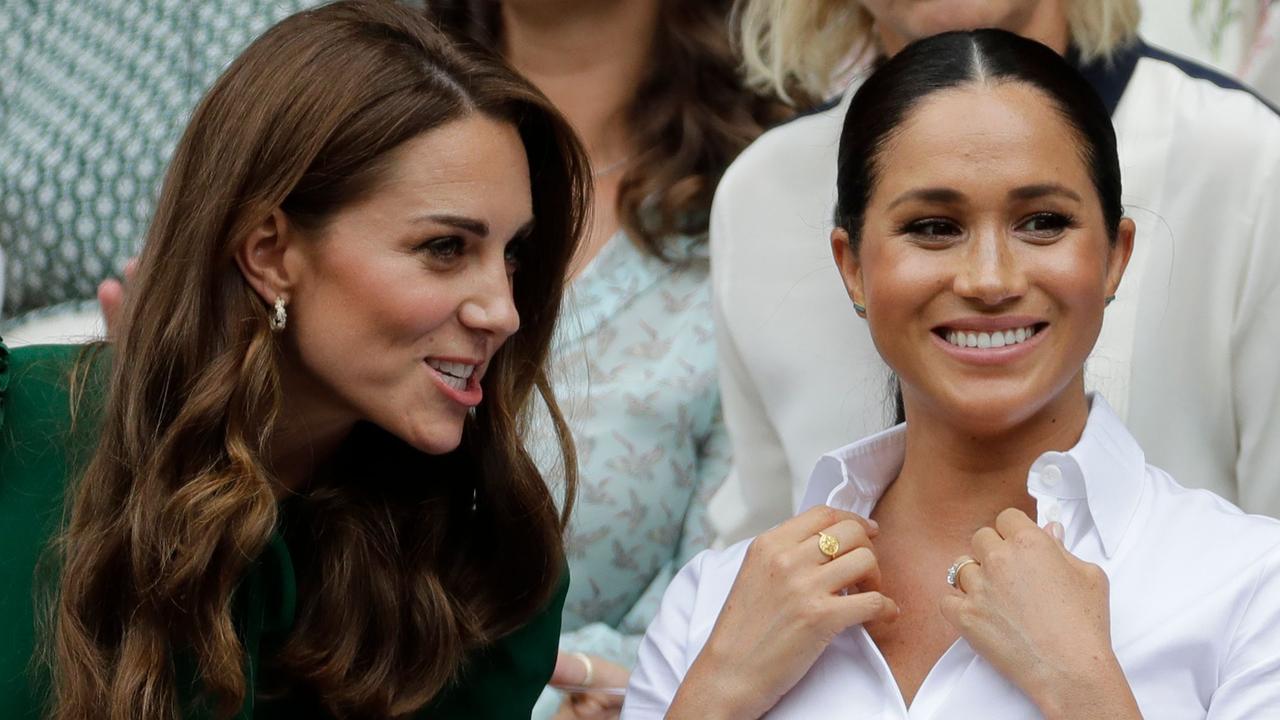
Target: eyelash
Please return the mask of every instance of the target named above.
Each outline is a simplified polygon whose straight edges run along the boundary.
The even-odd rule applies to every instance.
[[[1037,220],[1049,220],[1053,222],[1055,226],[1047,230],[1041,230],[1037,231],[1031,230],[1025,231],[1034,235],[1040,235],[1044,237],[1053,237],[1060,233],[1067,228],[1072,228],[1076,227],[1076,222],[1074,217],[1065,213],[1045,212],[1042,212],[1031,215],[1020,223],[1018,227],[1022,227],[1031,222]]]
[[[417,247],[418,251],[427,253],[434,260],[448,262],[456,260],[466,249],[466,242],[464,238],[456,236],[448,236],[433,238],[423,242]],[[526,242],[522,239],[516,239],[508,243],[504,250],[505,258],[513,273],[520,268],[525,250]]]
[[[926,218],[909,222],[898,228],[898,233],[924,239],[928,242],[938,243],[940,238],[948,238],[961,234],[957,224],[947,218]],[[1050,220],[1054,225],[1048,229],[1024,231],[1033,236],[1046,239],[1054,237],[1064,229],[1076,227],[1076,219],[1069,214],[1053,212],[1038,212],[1022,220],[1016,227],[1021,228],[1035,220]],[[936,230],[944,226],[948,232],[944,233],[926,231],[931,229]]]
[[[522,239],[516,239],[507,244],[504,254],[513,272],[520,269],[526,249],[526,242]]]
[[[418,246],[418,250],[428,253],[435,259],[444,260],[451,260],[460,255],[465,246],[465,240],[457,235],[433,238],[422,243]]]

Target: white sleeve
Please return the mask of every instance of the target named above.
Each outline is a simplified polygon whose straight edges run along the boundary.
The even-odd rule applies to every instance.
[[[767,413],[752,376],[739,351],[732,324],[722,309],[732,303],[735,252],[753,250],[741,246],[742,238],[735,238],[730,223],[733,176],[729,175],[721,184],[712,208],[710,226],[712,294],[720,388],[725,424],[729,433],[734,461],[732,470],[709,504],[708,517],[717,535],[717,545],[722,547],[758,534],[789,517],[792,511],[791,472],[781,441]]]
[[[710,551],[703,551],[696,556],[677,574],[668,587],[656,616],[648,628],[640,644],[636,666],[632,673],[620,720],[659,720],[664,717],[692,661],[689,655],[689,634],[696,598],[702,563]]]
[[[1249,257],[1240,286],[1236,288],[1238,303],[1231,339],[1232,387],[1238,442],[1236,477],[1239,504],[1245,511],[1280,517],[1280,358],[1277,354],[1277,340],[1280,334],[1280,237],[1280,131],[1275,131],[1254,150],[1268,159],[1261,164],[1265,172],[1255,185],[1255,197],[1240,211],[1254,219],[1248,226]]]
[[[1221,679],[1211,698],[1206,720],[1249,720],[1274,716],[1280,706],[1280,547],[1273,550],[1260,568],[1257,585],[1241,616],[1220,674]]]

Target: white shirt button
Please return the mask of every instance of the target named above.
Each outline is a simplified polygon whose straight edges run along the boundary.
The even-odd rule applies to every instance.
[[[1056,501],[1049,501],[1045,503],[1043,510],[1044,516],[1048,522],[1059,522],[1061,519],[1062,509],[1060,504]]]
[[[1045,486],[1051,488],[1056,486],[1062,479],[1062,471],[1057,465],[1049,464],[1041,472],[1041,479]]]

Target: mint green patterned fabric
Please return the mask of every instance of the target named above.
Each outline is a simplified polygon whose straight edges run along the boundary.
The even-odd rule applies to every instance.
[[[62,301],[91,298],[99,280],[118,273],[125,260],[137,252],[148,225],[165,166],[195,104],[225,66],[258,34],[289,14],[320,3],[314,0],[4,0],[0,2],[0,244],[6,257],[3,314],[8,317]]]
[[[573,577],[565,607],[560,649],[595,654],[627,667],[634,666],[638,645],[672,577],[691,557],[709,546],[713,537],[706,506],[732,466],[729,438],[722,420],[705,241],[685,237],[671,249],[691,262],[675,268],[641,251],[624,232],[617,233],[570,286],[553,349],[551,381],[576,445],[580,484],[565,544]],[[553,463],[557,455],[544,412],[536,417],[528,445],[554,487],[562,485],[563,471]],[[548,689],[534,709],[533,720],[550,718],[561,698]]]

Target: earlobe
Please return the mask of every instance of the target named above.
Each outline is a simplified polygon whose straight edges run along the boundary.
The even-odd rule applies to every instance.
[[[831,246],[833,257],[854,307],[859,316],[865,317],[866,307],[861,262],[851,245],[849,236],[845,228],[837,227],[831,232]]]
[[[285,257],[289,249],[291,234],[285,214],[277,207],[259,225],[252,229],[235,254],[235,260],[246,281],[266,304],[273,306],[278,298],[282,298],[287,302],[294,283]]]

